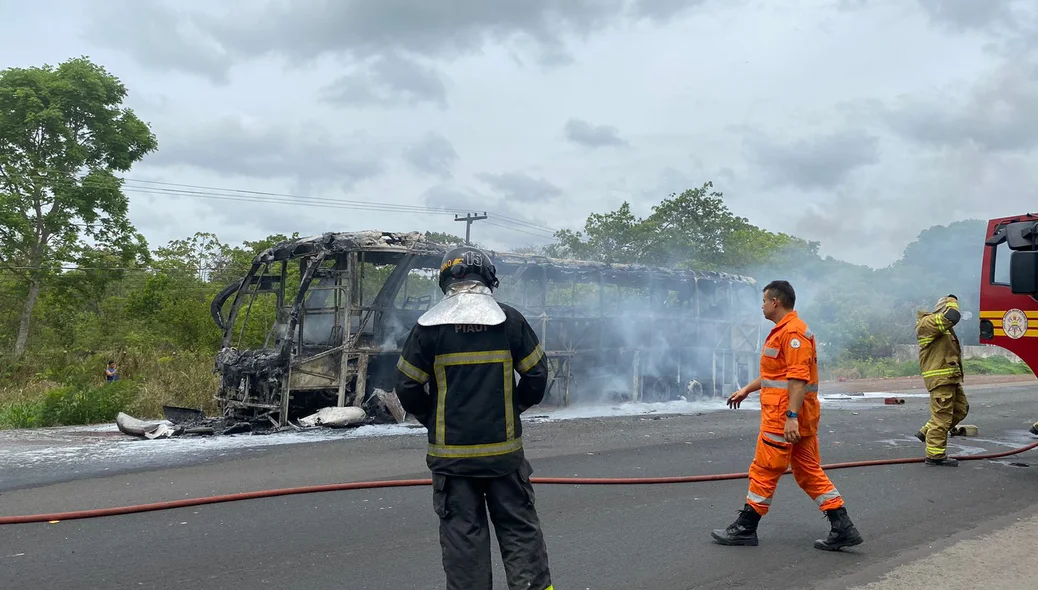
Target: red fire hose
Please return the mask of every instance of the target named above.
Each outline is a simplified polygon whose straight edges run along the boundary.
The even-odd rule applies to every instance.
[[[412,479],[405,480],[366,481],[265,490],[110,508],[43,514],[0,517],[0,525],[48,522],[118,515],[260,498],[334,491],[431,485],[431,479]],[[530,480],[536,484],[584,485],[633,485],[689,483],[743,479],[748,478],[748,473],[737,473],[664,477],[601,478],[563,477],[534,477]],[[897,464],[922,463],[924,458],[887,459],[837,463],[821,466],[826,470]],[[995,459],[1020,454],[1038,447],[1038,442],[1004,452],[954,457],[962,461]]]

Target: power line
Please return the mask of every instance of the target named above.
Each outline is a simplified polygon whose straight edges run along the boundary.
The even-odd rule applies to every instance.
[[[367,202],[347,199],[335,199],[275,192],[205,186],[192,184],[148,180],[122,177],[124,192],[141,194],[179,196],[217,200],[290,205],[305,204],[309,206],[321,208],[335,208],[392,212],[443,215],[466,213],[463,209],[425,207],[427,206]],[[518,226],[546,232],[550,232],[553,236],[558,230],[547,226],[505,215],[491,214],[503,223],[502,228],[523,233],[531,233],[527,231],[520,231]],[[91,180],[81,179],[81,183],[89,185]],[[96,182],[93,186],[104,186],[108,183]],[[81,227],[86,227],[90,224],[74,224]]]
[[[444,208],[434,208],[410,205],[380,204],[344,199],[334,199],[241,189],[230,189],[178,183],[132,179],[126,178],[126,182],[197,189],[205,191],[222,191],[228,193],[236,193],[266,197],[284,198],[309,202],[318,202],[334,204],[350,204],[362,209],[411,211],[421,213],[443,214],[454,213],[456,217],[458,213],[468,213],[462,209]],[[523,226],[547,231],[553,234],[559,230],[554,228],[513,217],[497,214],[489,214],[493,217],[514,225]],[[230,197],[230,195],[221,195],[209,193],[201,193],[196,190],[188,191],[183,191],[172,189],[158,189],[158,194],[174,194],[188,196],[201,196],[213,198]],[[130,186],[128,190],[134,190],[145,193],[147,189]],[[500,226],[509,229],[513,229],[508,226]]]

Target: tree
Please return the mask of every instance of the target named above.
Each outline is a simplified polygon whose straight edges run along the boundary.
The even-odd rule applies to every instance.
[[[640,261],[644,255],[649,236],[645,222],[634,217],[628,202],[624,202],[617,211],[601,214],[593,213],[587,219],[583,233],[569,230],[561,230],[555,234],[556,242],[547,248],[548,256],[600,261],[610,263],[631,263]]]
[[[126,171],[158,145],[149,127],[130,110],[121,106],[128,92],[120,80],[82,56],[53,67],[10,68],[0,72],[0,263],[13,272],[27,285],[13,355],[20,359],[27,347],[33,311],[43,283],[54,276],[65,263],[76,262],[86,249],[86,238],[98,249],[120,252],[120,259],[147,257],[145,241],[127,220],[128,201],[121,189],[122,181],[113,173]]]
[[[461,246],[465,245],[465,239],[452,234],[441,232],[425,232],[425,239],[428,241],[449,246]]]
[[[646,262],[662,266],[675,266],[698,268],[706,270],[721,270],[732,265],[727,258],[740,258],[740,253],[736,252],[732,240],[741,230],[756,229],[744,218],[736,216],[724,205],[722,192],[709,190],[713,188],[712,182],[706,182],[701,187],[687,190],[678,195],[672,194],[653,209],[653,213],[644,221],[651,229],[651,237]]]

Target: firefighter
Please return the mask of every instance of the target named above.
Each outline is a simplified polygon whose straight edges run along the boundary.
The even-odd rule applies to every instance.
[[[862,543],[863,539],[848,516],[843,498],[822,469],[817,434],[820,415],[816,343],[813,335],[795,310],[795,291],[789,282],[780,280],[769,283],[763,290],[762,310],[764,317],[775,324],[765,342],[760,361],[760,377],[728,397],[728,406],[738,408],[751,392],[760,390],[761,426],[754,458],[749,470],[749,487],[745,504],[738,517],[727,529],[712,531],[713,540],[725,545],[758,545],[757,529],[760,518],[768,513],[779,480],[791,464],[795,480],[827,516],[831,526],[828,538],[814,541],[815,548],[833,551]]]
[[[439,534],[448,590],[492,590],[491,544],[487,513],[495,528],[509,589],[552,590],[546,546],[535,507],[534,491],[530,478],[533,469],[523,453],[521,413],[542,401],[547,385],[547,364],[543,348],[527,320],[514,308],[496,301],[492,293],[499,284],[491,258],[483,250],[461,246],[444,255],[438,281],[445,298],[422,315],[409,333],[399,358],[396,391],[403,408],[428,428],[427,464],[432,474],[434,509],[439,518]],[[517,384],[513,373],[522,375]]]
[[[963,381],[962,360],[960,343],[953,329],[961,317],[957,298],[951,294],[939,299],[932,312],[918,311],[916,329],[919,347],[919,361],[921,374],[930,396],[931,418],[915,435],[925,444],[926,465],[957,466],[958,460],[947,456],[947,440],[949,433],[969,414],[969,404],[962,385]]]

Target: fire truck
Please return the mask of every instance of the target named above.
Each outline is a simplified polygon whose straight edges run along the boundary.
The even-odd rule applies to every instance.
[[[1038,214],[1026,214],[988,220],[980,288],[980,343],[1001,347],[1014,353],[1035,372],[1038,373]],[[1038,422],[1031,429],[1032,434],[1038,435]]]

